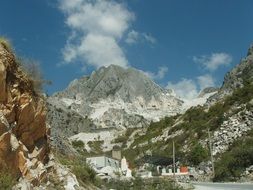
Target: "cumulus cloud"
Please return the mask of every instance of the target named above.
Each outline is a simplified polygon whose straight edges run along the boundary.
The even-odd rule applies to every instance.
[[[198,88],[196,82],[190,79],[187,79],[183,78],[182,80],[176,83],[173,83],[169,82],[167,86],[168,89],[173,89],[178,96],[185,99],[189,99],[189,100],[194,98],[197,97],[198,93]]]
[[[164,66],[160,66],[162,67],[158,67],[158,72],[156,73],[150,72],[148,71],[143,73],[145,74],[152,79],[156,80],[160,80],[164,78],[168,71],[168,67]]]
[[[198,84],[200,89],[202,90],[208,87],[214,87],[215,85],[215,81],[213,77],[211,75],[207,74],[206,75],[198,76],[197,79]]]
[[[107,66],[113,64],[125,67],[129,64],[128,63],[123,51],[119,45],[119,41],[121,40],[123,35],[129,28],[134,18],[134,14],[127,9],[127,7],[120,3],[115,1],[93,0],[61,0],[59,3],[60,10],[65,14],[66,19],[65,21],[67,25],[71,30],[72,34],[68,39],[63,50],[64,61],[68,63],[72,62],[77,59],[85,59],[87,63],[96,67]]]
[[[195,78],[197,79],[188,79],[182,78],[179,82],[175,83],[173,83],[169,82],[167,86],[168,89],[173,89],[178,96],[182,98],[187,100],[191,100],[197,97],[202,90],[208,87],[213,87],[216,85],[215,82],[214,78],[211,75],[207,74],[206,75],[202,75]]]
[[[200,64],[204,66],[204,68],[210,71],[214,71],[220,67],[221,66],[227,66],[231,64],[232,60],[232,56],[226,53],[214,53],[208,56],[206,55],[200,56],[195,56],[193,57],[193,61]]]
[[[140,33],[134,30],[131,30],[127,35],[127,37],[125,41],[126,43],[131,44],[135,44],[139,42],[139,41],[142,42],[147,42],[152,44],[156,43],[156,39],[150,34],[142,33]]]

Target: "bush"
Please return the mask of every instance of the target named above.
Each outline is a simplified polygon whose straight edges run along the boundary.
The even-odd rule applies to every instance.
[[[108,189],[127,190],[161,190],[180,190],[183,188],[181,188],[176,185],[171,181],[170,180],[157,178],[151,179],[145,180],[147,179],[138,178],[137,176],[137,178],[130,180],[113,180],[106,184],[106,185]]]
[[[114,138],[114,143],[123,143],[127,141],[128,139],[128,137],[124,135],[122,135],[118,136],[115,140]]]
[[[45,80],[43,76],[41,67],[40,66],[39,62],[31,59],[22,58],[18,58],[17,62],[20,64],[24,71],[32,81],[34,88],[36,92],[42,92],[43,90],[43,86],[46,85],[51,85],[52,83],[51,81]]]
[[[10,52],[12,51],[12,46],[10,40],[8,40],[8,39],[4,37],[0,37],[0,44],[2,44],[5,49]]]
[[[201,144],[200,145],[199,143],[195,145],[190,152],[189,157],[189,159],[188,157],[190,163],[196,166],[197,165],[201,163],[203,161],[207,160],[208,156],[208,151],[204,148],[203,148]]]
[[[72,141],[72,144],[74,148],[84,148],[84,144],[83,141],[79,140],[74,140],[76,141]]]
[[[96,173],[86,162],[82,157],[66,157],[66,156],[59,153],[55,153],[56,156],[60,163],[64,165],[67,165],[76,176],[79,182],[83,184],[87,184],[90,183],[98,186],[99,185],[101,184],[100,180],[96,177]]]
[[[96,174],[94,170],[89,166],[85,163],[79,163],[74,165],[72,170],[73,172],[79,180],[85,183],[86,182],[93,182],[91,183],[95,182]]]
[[[10,175],[8,171],[4,171],[0,172],[0,189],[8,190],[12,189],[12,188],[15,184],[16,182],[13,176],[11,174]]]
[[[96,154],[99,154],[103,153],[102,146],[104,142],[103,140],[98,141],[100,140],[96,141],[89,141],[88,144],[91,149],[91,153],[92,152]]]

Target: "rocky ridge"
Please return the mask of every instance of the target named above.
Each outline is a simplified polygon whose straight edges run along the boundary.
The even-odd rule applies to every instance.
[[[238,65],[234,67],[231,71],[226,74],[224,78],[224,81],[221,87],[217,93],[209,98],[207,102],[209,105],[214,103],[220,100],[228,95],[231,95],[233,92],[235,90],[243,87],[245,82],[247,83],[248,82],[253,81],[253,43],[248,50],[247,56],[243,59],[242,59]]]
[[[2,181],[6,171],[11,176],[16,184],[11,188],[14,190],[30,190],[53,189],[81,190],[84,189],[97,189],[89,183],[85,188],[80,185],[76,177],[67,166],[61,164],[57,154],[51,151],[50,140],[50,127],[46,122],[47,111],[45,97],[38,92],[34,90],[36,83],[31,77],[20,68],[22,68],[12,51],[7,47],[6,42],[0,41],[0,177]],[[5,180],[3,184],[7,183]]]
[[[15,176],[18,177],[23,177],[31,183],[36,185],[43,177],[47,169],[46,164],[48,162],[49,148],[49,140],[48,142],[49,129],[46,124],[46,109],[44,99],[34,91],[33,82],[20,68],[13,53],[8,49],[4,43],[0,43],[0,120],[0,170],[7,170]]]
[[[98,127],[105,128],[115,127],[124,128],[138,125],[141,121],[137,117],[141,116],[145,119],[150,120],[154,118],[158,120],[165,115],[172,115],[180,111],[180,106],[183,102],[175,97],[172,92],[164,89],[157,85],[142,72],[133,68],[124,69],[124,68],[114,65],[110,65],[109,67],[103,67],[98,70],[93,72],[90,77],[84,77],[78,80],[74,80],[64,91],[55,94],[49,98],[49,102],[56,104],[56,106],[64,106],[76,111],[82,116],[90,118]],[[112,123],[107,119],[117,117],[117,114],[128,117],[125,119],[115,118],[114,122],[119,121],[118,123]],[[125,115],[129,115],[137,118],[137,120],[132,119],[132,122],[129,122],[129,117]]]

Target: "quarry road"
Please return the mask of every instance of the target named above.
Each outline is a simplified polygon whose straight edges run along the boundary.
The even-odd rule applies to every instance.
[[[195,190],[253,190],[253,183],[251,184],[232,183],[193,183],[193,184],[195,188]]]

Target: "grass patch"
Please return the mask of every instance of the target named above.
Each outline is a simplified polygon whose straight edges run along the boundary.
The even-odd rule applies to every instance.
[[[0,172],[0,189],[8,190],[12,189],[12,188],[16,183],[16,181],[13,175],[12,176],[8,170],[3,170],[1,171]]]
[[[79,140],[76,140],[72,141],[72,143],[73,147],[77,149],[81,149],[84,148],[84,144],[83,141]]]

